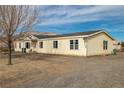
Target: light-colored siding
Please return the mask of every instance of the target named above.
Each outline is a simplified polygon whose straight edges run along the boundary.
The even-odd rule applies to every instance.
[[[23,47],[24,48],[25,48],[25,44],[26,42],[30,42],[31,46],[31,48],[29,49],[25,49],[27,50],[26,52],[34,51],[38,53],[55,54],[67,55],[82,56],[87,56],[100,55],[111,54],[113,51],[113,40],[108,36],[104,33],[100,33],[92,36],[90,36],[84,39],[84,37],[82,36],[77,36],[63,37],[53,38],[49,38],[41,39],[35,38],[36,41],[37,39],[36,46],[37,47],[32,46],[35,44],[28,38],[24,38],[26,39],[20,41],[16,41],[13,43],[17,43],[17,47],[13,49],[15,49],[15,51],[19,51],[21,52]],[[70,40],[78,40],[79,43],[78,46],[79,47],[78,50],[70,50]],[[106,50],[103,49],[103,40],[109,41],[108,42],[108,49]],[[58,48],[53,48],[53,41],[58,41]],[[43,48],[40,48],[39,45],[40,42],[43,42]],[[22,48],[19,48],[19,44],[21,41]]]
[[[88,38],[87,41],[87,56],[98,55],[100,55],[111,54],[113,50],[113,40],[104,33],[100,33],[100,34],[95,35]],[[103,40],[109,41],[108,42],[108,49],[106,50],[103,49]]]
[[[59,38],[60,39],[52,39],[46,40],[48,39],[44,40],[39,40],[37,44],[37,49],[36,47],[35,51],[41,53],[56,54],[69,55],[84,56],[86,55],[86,49],[84,45],[84,42],[83,38],[67,38],[63,39]],[[79,49],[77,50],[70,50],[70,40],[78,40],[79,42]],[[57,41],[56,40],[58,41],[58,48],[53,48],[53,41]],[[41,42],[43,42],[43,48],[39,48],[39,42],[43,41]]]
[[[26,42],[30,42],[31,44],[31,41],[27,40],[29,41],[15,41],[14,44],[14,51],[21,52],[22,52],[22,48],[25,48],[25,44]],[[26,52],[29,52],[31,50],[31,46],[30,49],[26,49]],[[21,48],[19,48],[19,43],[21,43]],[[16,46],[15,48],[15,44],[16,42]]]

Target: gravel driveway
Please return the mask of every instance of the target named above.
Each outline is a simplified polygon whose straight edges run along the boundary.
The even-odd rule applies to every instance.
[[[70,88],[74,87],[75,88],[83,88],[85,87],[92,88],[103,87],[101,88],[107,87],[105,88],[114,87],[124,87],[124,53],[118,53],[117,55],[103,56],[88,57],[88,58],[83,57],[65,56],[50,55],[40,54],[24,54],[26,55],[20,54],[14,54],[13,57],[13,65],[9,66],[5,64],[7,64],[7,55],[3,54],[0,54],[0,87],[21,87],[19,88],[26,87],[34,87],[38,88],[42,87],[51,88],[51,87],[64,88],[68,87]]]

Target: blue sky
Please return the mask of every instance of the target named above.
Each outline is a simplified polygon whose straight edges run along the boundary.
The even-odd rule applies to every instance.
[[[109,6],[105,5],[105,6],[84,5],[68,5],[70,6],[64,5],[51,5],[45,6],[47,5],[42,5],[41,7],[40,5],[41,14],[41,18],[42,22],[34,28],[38,31],[49,32],[54,32],[62,34],[65,33],[80,32],[94,30],[100,29],[104,29],[108,31],[113,37],[119,40],[124,40],[124,6],[114,5]]]

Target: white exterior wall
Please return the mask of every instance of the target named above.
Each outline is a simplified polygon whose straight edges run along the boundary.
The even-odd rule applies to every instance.
[[[100,34],[95,35],[88,38],[87,41],[87,56],[100,55],[111,54],[113,51],[113,40],[104,33],[100,33]],[[109,41],[108,42],[108,49],[106,50],[103,49],[103,40]]]
[[[32,45],[31,45],[29,50],[28,48],[26,52],[29,52],[30,50],[34,51],[38,53],[55,54],[68,55],[83,56],[87,56],[100,55],[111,54],[113,51],[113,40],[108,36],[104,33],[99,33],[99,34],[92,36],[91,36],[84,40],[82,36],[62,37],[54,38],[38,39],[37,40],[36,47],[32,47]],[[20,41],[16,41],[13,43],[17,43],[17,47],[13,49],[15,49],[15,51],[19,51],[21,52],[23,47],[24,49],[25,47],[25,45],[22,45],[26,43],[26,42],[30,42],[30,44],[32,43],[30,39],[28,38],[23,39],[25,40]],[[79,44],[78,45],[78,50],[70,50],[70,40],[78,40]],[[109,41],[108,42],[108,49],[106,50],[103,49],[103,40]],[[58,41],[58,48],[53,48],[53,41]],[[39,46],[39,42],[43,42],[43,48],[40,48]],[[21,43],[21,48],[19,48],[19,43]]]
[[[30,42],[31,45],[31,41],[29,40],[26,41],[15,41],[14,44],[14,51],[21,52],[22,52],[22,48],[25,48],[25,44],[26,42]],[[31,50],[31,46],[29,49],[26,49],[26,52],[29,52]],[[21,43],[21,48],[19,48],[19,43]],[[16,42],[16,46],[15,48],[15,44]]]
[[[55,54],[70,55],[82,56],[86,56],[86,49],[84,45],[84,41],[83,38],[78,38],[74,37],[76,38],[72,37],[74,38],[62,38],[50,39],[38,40],[37,47],[36,45],[35,51],[39,53],[42,53]],[[78,47],[80,48],[77,50],[70,50],[70,40],[78,40],[79,43]],[[58,48],[53,48],[53,41],[58,41]],[[39,48],[39,42],[43,41],[41,42],[43,42],[43,48]]]

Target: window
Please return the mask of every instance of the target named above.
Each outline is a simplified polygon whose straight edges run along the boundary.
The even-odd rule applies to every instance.
[[[30,48],[30,43],[28,42],[26,42],[25,46],[26,44],[26,48]]]
[[[74,49],[74,47],[73,44],[74,46],[73,40],[70,40],[70,49]]]
[[[40,42],[39,45],[40,48],[43,48],[43,42]]]
[[[58,41],[53,41],[53,48],[58,48]]]
[[[75,49],[78,49],[78,40],[75,40]]]
[[[78,48],[79,43],[78,40],[70,40],[70,49],[72,50],[73,49],[77,50]]]
[[[105,41],[104,39],[103,44],[103,49],[106,50],[108,49],[108,41]]]
[[[19,43],[19,48],[21,48],[21,43]]]

